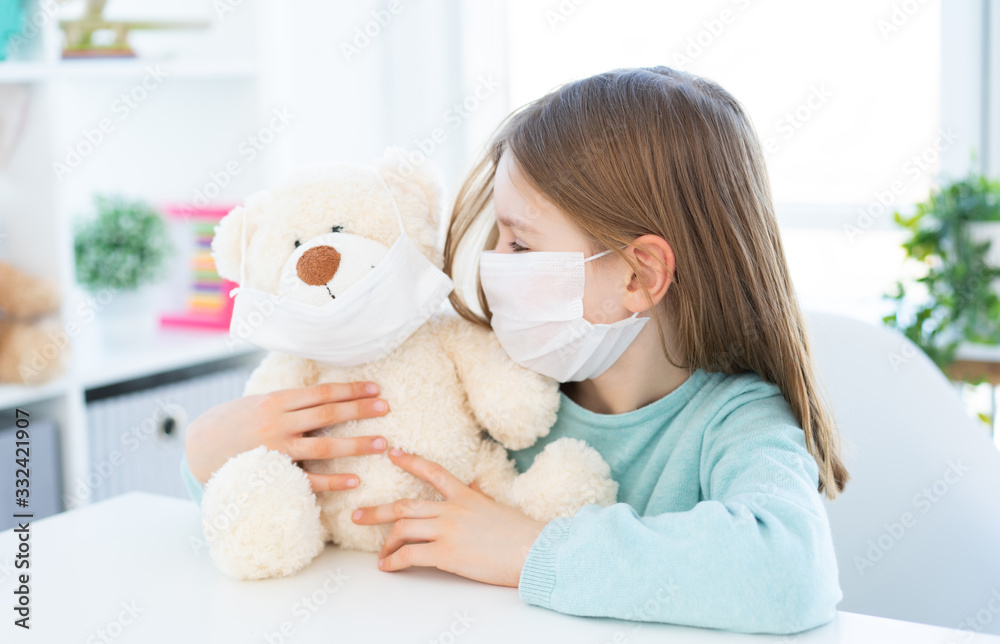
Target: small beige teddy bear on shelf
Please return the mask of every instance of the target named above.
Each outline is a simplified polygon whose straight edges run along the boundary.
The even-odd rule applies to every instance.
[[[491,331],[441,308],[453,285],[442,271],[443,256],[434,243],[444,200],[440,172],[428,161],[409,167],[402,149],[390,148],[375,167],[343,164],[317,164],[298,169],[268,191],[253,194],[219,222],[212,248],[219,275],[240,283],[230,334],[272,350],[247,381],[245,396],[326,382],[375,381],[391,409],[386,415],[345,422],[310,432],[306,436],[385,436],[389,444],[438,463],[466,484],[475,481],[484,493],[541,521],[572,515],[586,504],[611,505],[619,489],[600,453],[579,439],[563,438],[548,444],[525,473],[519,473],[505,449],[525,449],[551,430],[559,404],[558,382],[513,363]],[[378,552],[392,525],[356,525],[350,518],[355,509],[405,498],[444,500],[432,486],[393,464],[386,453],[293,463],[287,455],[260,447],[231,458],[207,482],[202,502],[204,531],[215,563],[223,572],[239,580],[281,577],[302,569],[330,542],[344,548]],[[304,470],[316,473],[356,473],[362,482],[357,489],[313,493]],[[383,326],[372,343],[366,336]]]

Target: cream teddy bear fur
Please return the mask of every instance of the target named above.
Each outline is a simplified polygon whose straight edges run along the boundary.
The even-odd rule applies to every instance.
[[[375,362],[344,368],[272,351],[253,372],[245,388],[245,396],[326,382],[375,381],[391,410],[383,416],[345,422],[310,432],[306,436],[385,436],[389,444],[438,463],[464,483],[476,482],[484,493],[541,521],[572,515],[585,504],[611,505],[619,489],[602,457],[582,440],[563,438],[552,442],[537,456],[528,471],[519,474],[504,449],[525,449],[550,431],[559,405],[558,382],[514,364],[489,329],[472,324],[449,311],[437,313],[397,348]],[[262,446],[229,459],[207,482],[202,502],[204,531],[216,566],[235,579],[254,579],[285,576],[305,567],[329,541],[344,548],[378,552],[392,525],[359,526],[350,519],[353,510],[406,498],[444,500],[432,486],[393,464],[386,453],[300,462],[309,473],[357,473],[361,482],[358,489],[313,493],[305,473],[286,455]],[[340,226],[346,243],[340,266],[375,265],[400,234],[392,200],[376,173],[380,173],[398,204],[408,235],[439,269],[444,260],[434,241],[443,204],[440,172],[427,161],[415,168],[406,166],[400,149],[390,148],[375,167],[321,164],[300,168],[270,190],[256,193],[220,221],[213,244],[213,255],[220,275],[237,282],[243,258],[248,286],[277,294],[280,272],[296,245]],[[333,293],[318,287],[296,290],[298,300],[324,304]],[[246,226],[247,256],[241,258],[241,228]],[[366,243],[347,243],[355,235]],[[350,288],[341,279],[338,289]]]

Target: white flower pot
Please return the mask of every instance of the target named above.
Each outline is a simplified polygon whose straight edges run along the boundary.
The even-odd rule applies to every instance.
[[[989,251],[986,257],[986,261],[990,266],[1000,268],[1000,221],[990,221],[988,222],[971,222],[967,224],[967,229],[971,240],[975,243],[981,243],[988,240],[991,242]],[[1000,297],[1000,279],[995,279],[992,285],[994,291]]]
[[[131,347],[150,344],[158,327],[158,318],[157,301],[154,290],[149,288],[141,288],[137,290],[124,290],[114,291],[109,299],[98,312],[98,316],[103,344],[108,348]]]

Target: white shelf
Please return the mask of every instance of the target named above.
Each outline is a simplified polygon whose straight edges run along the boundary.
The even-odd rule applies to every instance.
[[[960,360],[990,362],[995,362],[1000,363],[1000,346],[966,343],[960,345],[956,351],[955,358]]]
[[[82,337],[72,347],[71,365],[67,372],[55,380],[38,386],[0,385],[0,409],[8,409],[62,397],[72,390],[81,392],[146,376],[237,357],[252,358],[256,353],[263,359],[264,351],[245,343],[229,345],[226,340],[227,334],[219,331],[170,329],[163,329],[154,334],[150,342],[137,346],[105,347],[97,333]]]
[[[13,61],[0,63],[0,84],[16,84],[39,83],[57,80],[85,80],[113,78],[136,78],[145,74],[148,67],[159,67],[166,77],[174,79],[220,79],[253,80],[257,73],[255,65],[247,61],[213,61],[130,59],[106,59],[102,60],[68,60],[54,63]]]
[[[64,376],[42,385],[33,387],[17,385],[0,385],[0,409],[9,409],[23,406],[42,401],[57,398],[65,394],[68,387],[68,379]]]
[[[115,347],[105,346],[98,335],[81,340],[74,349],[77,354],[73,361],[75,368],[73,378],[85,390],[131,380],[149,375],[217,361],[233,357],[250,356],[259,353],[263,357],[261,350],[246,343],[228,344],[226,332],[203,330],[161,329],[154,334],[150,342],[137,346],[123,345]]]

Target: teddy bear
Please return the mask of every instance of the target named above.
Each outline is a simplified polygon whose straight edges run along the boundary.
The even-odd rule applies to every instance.
[[[573,514],[586,504],[615,504],[618,488],[609,467],[597,451],[579,439],[564,437],[547,444],[522,474],[505,450],[526,448],[547,435],[556,418],[559,402],[558,382],[512,362],[491,330],[463,319],[441,305],[412,331],[403,330],[387,350],[358,365],[344,366],[285,351],[271,350],[249,376],[244,396],[328,382],[376,381],[391,411],[381,416],[349,421],[307,432],[303,436],[385,436],[389,445],[438,463],[467,485],[475,482],[483,493],[542,522]],[[258,292],[289,299],[297,306],[320,306],[346,297],[393,252],[403,229],[420,253],[440,272],[444,258],[435,241],[443,208],[443,182],[440,171],[428,159],[413,167],[402,148],[390,147],[375,165],[320,163],[298,168],[268,190],[253,193],[219,222],[211,249],[219,275]],[[386,451],[375,454],[293,462],[288,455],[261,446],[230,458],[206,483],[202,500],[202,525],[213,561],[220,570],[237,580],[288,576],[304,567],[330,542],[342,548],[379,552],[392,525],[357,525],[350,519],[354,509],[405,499],[444,500],[434,487],[391,462]],[[361,478],[359,487],[314,494],[305,473],[355,473]],[[401,288],[417,288],[418,275],[381,273],[377,279],[397,280]],[[230,338],[239,336],[240,324],[263,322],[265,310],[238,321],[235,313]],[[378,300],[355,297],[351,306],[379,306]],[[338,339],[338,327],[328,331]]]
[[[62,336],[58,316],[61,298],[58,288],[52,281],[29,275],[4,262],[0,262],[0,323],[0,382],[25,385],[38,385],[47,382],[62,373],[65,367],[65,347],[60,345],[53,339]]]

